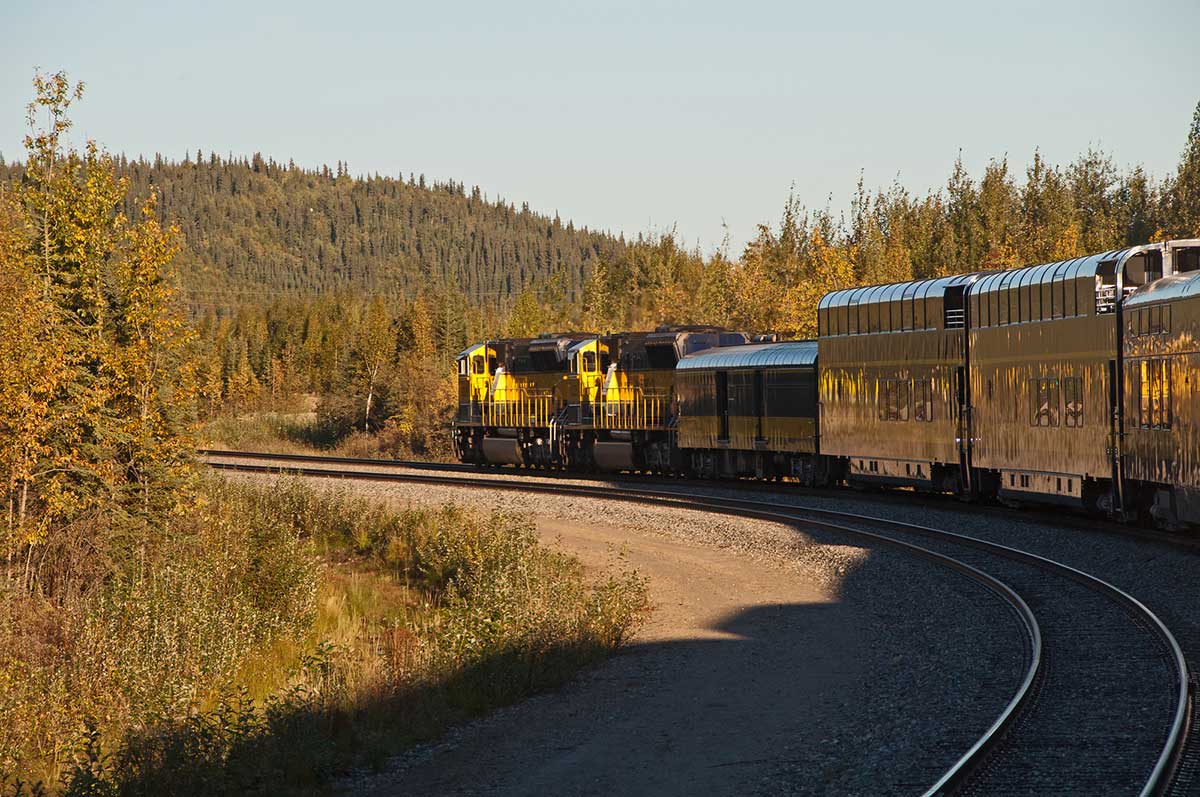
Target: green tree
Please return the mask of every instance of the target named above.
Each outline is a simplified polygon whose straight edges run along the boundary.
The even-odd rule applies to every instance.
[[[386,371],[396,359],[396,334],[390,317],[382,300],[377,298],[368,305],[354,339],[350,354],[351,383],[350,388],[352,393],[362,397],[361,425],[364,432],[369,432],[381,425],[378,416],[387,416],[378,394],[387,377]],[[432,335],[426,335],[419,342],[425,352],[432,352]]]
[[[1165,223],[1167,236],[1174,238],[1191,238],[1200,237],[1200,102],[1194,113],[1186,144],[1176,172],[1165,190]]]
[[[113,160],[89,141],[82,152],[66,149],[61,138],[71,125],[66,111],[82,94],[82,84],[71,85],[64,73],[34,78],[36,98],[30,105],[24,180],[5,200],[4,262],[6,287],[29,302],[26,330],[10,315],[5,345],[16,345],[9,367],[27,372],[13,376],[15,405],[26,415],[22,427],[2,423],[0,446],[7,456],[9,505],[19,507],[10,517],[8,562],[23,553],[25,563],[20,580],[24,588],[58,595],[74,587],[82,573],[123,566],[144,550],[149,528],[190,499],[183,486],[189,472],[192,399],[188,333],[178,313],[168,268],[175,253],[175,233],[156,222],[152,198],[136,223],[123,214],[127,185],[116,176]],[[37,533],[11,534],[14,527],[30,528],[30,518],[39,518]],[[28,295],[32,273],[40,296],[36,303]]]

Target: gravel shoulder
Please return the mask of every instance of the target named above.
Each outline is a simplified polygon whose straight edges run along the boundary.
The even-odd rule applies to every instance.
[[[402,504],[453,504],[527,514],[534,516],[543,539],[578,556],[596,573],[615,565],[636,568],[647,576],[656,612],[626,650],[575,678],[568,686],[483,717],[388,762],[380,772],[352,772],[336,784],[341,793],[567,794],[628,793],[780,793],[907,794],[927,788],[996,717],[1019,681],[1023,664],[1016,621],[995,596],[963,577],[892,551],[868,551],[831,536],[817,538],[782,525],[667,507],[435,485],[329,480],[363,494]]]
[[[619,527],[540,518],[537,527],[546,543],[573,553],[594,569],[622,563],[647,575],[655,612],[627,652],[591,671],[557,694],[542,696],[459,730],[446,740],[395,763],[390,771],[354,785],[353,791],[370,794],[483,792],[584,794],[595,793],[735,791],[747,775],[760,776],[780,745],[806,727],[828,734],[838,726],[838,705],[828,697],[848,691],[863,678],[864,639],[829,593],[805,583],[781,566],[756,563],[723,550],[630,534]]]

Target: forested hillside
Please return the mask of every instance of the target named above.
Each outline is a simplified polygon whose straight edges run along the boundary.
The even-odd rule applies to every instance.
[[[201,410],[209,419],[230,411],[293,408],[320,396],[321,440],[336,441],[353,429],[386,436],[390,454],[445,455],[453,355],[473,339],[571,328],[601,332],[671,323],[711,323],[796,338],[815,334],[815,304],[825,290],[1044,262],[1168,238],[1200,235],[1200,107],[1175,170],[1163,176],[1116,164],[1108,154],[1090,149],[1067,164],[1050,164],[1034,151],[1023,168],[998,157],[974,175],[955,159],[943,186],[917,194],[898,183],[873,190],[860,178],[847,209],[809,208],[789,197],[776,224],[763,224],[742,252],[705,253],[681,246],[672,234],[642,235],[628,242],[482,197],[479,190],[417,178],[352,177],[344,163],[315,172],[262,157],[240,159],[197,153],[178,163],[117,158],[113,167],[133,198],[156,193],[158,220],[179,226],[181,251],[176,261],[186,303],[199,335],[196,358]],[[0,183],[21,181],[22,165],[0,166]],[[126,198],[125,216],[136,219],[139,209]]]
[[[186,290],[197,304],[224,305],[259,301],[265,296],[298,295],[348,290],[411,297],[421,288],[450,288],[484,304],[502,305],[529,283],[560,273],[568,292],[575,296],[596,258],[619,255],[624,245],[612,237],[493,199],[456,182],[428,183],[423,175],[406,179],[380,176],[352,177],[344,163],[314,171],[259,156],[238,159],[197,152],[181,161],[114,159],[118,176],[129,180],[129,196],[145,196],[156,190],[161,217],[181,227],[183,246],[177,262]],[[20,177],[20,164],[0,168],[0,179]],[[130,205],[124,211],[132,217],[137,209]]]
[[[1022,170],[999,158],[973,176],[956,160],[943,188],[917,196],[898,184],[871,192],[861,179],[847,210],[810,209],[789,198],[776,225],[763,224],[741,254],[722,251],[709,255],[680,246],[672,235],[640,237],[624,246],[596,246],[577,271],[495,272],[494,283],[518,289],[511,298],[484,301],[434,277],[408,297],[369,296],[354,290],[297,298],[247,297],[247,301],[199,306],[204,405],[210,417],[226,411],[294,406],[296,396],[321,395],[321,439],[335,441],[352,429],[369,430],[389,454],[446,455],[453,355],[470,341],[496,335],[529,335],[554,329],[608,330],[649,327],[662,323],[713,323],[754,332],[776,331],[789,338],[814,335],[815,304],[823,292],[837,288],[1047,262],[1167,238],[1200,236],[1200,107],[1175,170],[1160,177],[1117,165],[1109,155],[1091,149],[1066,165],[1049,164],[1036,151]],[[354,182],[337,175],[323,179],[335,187]],[[295,265],[306,280],[315,266]],[[443,191],[447,201],[462,201],[455,191]]]

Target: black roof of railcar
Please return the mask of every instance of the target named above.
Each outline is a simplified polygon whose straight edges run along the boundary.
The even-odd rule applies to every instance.
[[[817,361],[817,342],[812,340],[759,344],[750,344],[708,349],[685,356],[677,365],[677,369],[684,370],[814,366]]]
[[[865,286],[834,291],[824,295],[819,302],[818,309],[833,307],[888,301],[903,298],[918,298],[922,299],[937,296],[947,288],[966,284],[972,281],[978,274],[973,273],[922,280]]]
[[[1005,288],[1022,287],[1070,280],[1082,277],[1094,277],[1099,271],[1101,266],[1119,259],[1126,250],[1112,250],[1105,252],[1063,261],[1034,265],[1022,268],[985,272],[971,291],[976,294]]]
[[[817,310],[822,336],[836,334],[864,334],[869,330],[859,330],[855,333],[844,331],[830,333],[826,323],[827,313],[845,308],[890,304],[897,301],[922,302],[935,302],[940,313],[943,308],[942,302],[950,289],[969,285],[980,276],[978,272],[954,275],[930,279],[857,287],[826,293],[819,301]],[[871,331],[908,331],[912,329],[938,329],[938,313],[922,315],[926,320],[918,327],[901,323],[894,329]]]

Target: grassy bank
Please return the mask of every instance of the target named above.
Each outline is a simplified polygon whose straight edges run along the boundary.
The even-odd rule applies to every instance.
[[[251,413],[221,415],[206,422],[200,429],[200,444],[205,447],[293,454],[317,454],[352,457],[436,461],[453,461],[449,429],[439,429],[429,435],[431,444],[417,449],[410,444],[408,432],[400,421],[390,421],[377,432],[365,433],[360,430],[338,435],[321,421],[317,413],[309,411],[296,413],[261,411]]]
[[[555,685],[624,642],[646,608],[645,586],[634,573],[587,579],[578,561],[540,546],[529,518],[445,508],[401,510],[292,480],[272,484],[211,480],[202,486],[203,505],[190,517],[173,521],[171,549],[143,572],[65,605],[40,604],[31,599],[0,601],[0,767],[10,793],[38,780],[70,794],[308,792],[347,767],[376,764],[416,741],[430,738],[454,722]]]

